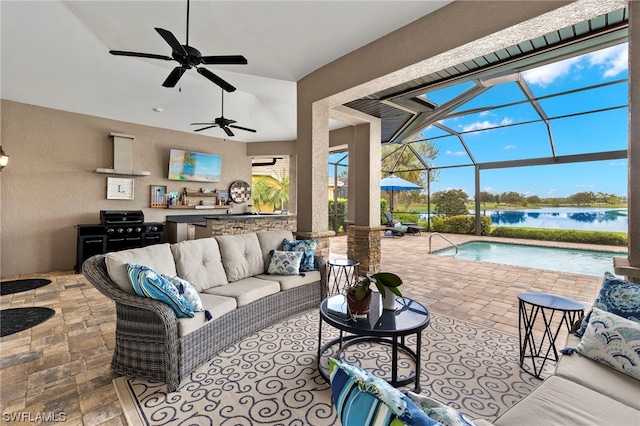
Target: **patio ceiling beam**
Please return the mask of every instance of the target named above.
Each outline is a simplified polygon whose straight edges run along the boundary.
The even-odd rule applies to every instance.
[[[465,91],[459,95],[444,103],[438,106],[432,111],[419,113],[409,121],[407,125],[405,126],[391,138],[391,142],[401,142],[411,136],[438,121],[447,117],[449,113],[478,96],[487,90],[487,88],[475,86]]]
[[[609,160],[618,159],[627,159],[627,150],[618,150],[616,151],[610,151],[582,154],[571,155],[551,157],[534,158],[519,160],[514,160],[495,162],[480,163],[478,165],[481,170],[535,166],[558,164],[564,164],[584,162]]]

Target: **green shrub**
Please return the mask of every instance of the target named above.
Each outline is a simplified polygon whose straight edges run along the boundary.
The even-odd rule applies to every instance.
[[[466,234],[470,234],[475,235],[476,231],[475,224],[475,216],[471,215],[458,215],[445,217],[437,216],[432,218],[431,223],[431,230],[435,232]],[[481,216],[481,230],[480,235],[489,235],[491,228],[491,218],[487,216]]]
[[[551,241],[581,243],[605,245],[627,246],[627,234],[620,232],[612,232],[590,231],[527,228],[507,227],[496,227],[490,232],[490,236]]]
[[[337,206],[337,213],[336,222],[334,225],[334,200],[329,200],[328,208],[329,218],[329,227],[333,229],[336,232],[342,232],[346,231],[345,223],[348,204],[348,200],[343,198],[338,198],[335,203]]]

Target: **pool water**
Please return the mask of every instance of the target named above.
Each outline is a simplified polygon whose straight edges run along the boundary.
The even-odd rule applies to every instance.
[[[606,271],[613,272],[613,257],[627,257],[626,253],[570,249],[561,248],[488,242],[467,242],[459,245],[457,258],[535,268],[555,270],[563,272],[602,276]],[[455,248],[451,247],[433,253],[439,255],[453,255]]]

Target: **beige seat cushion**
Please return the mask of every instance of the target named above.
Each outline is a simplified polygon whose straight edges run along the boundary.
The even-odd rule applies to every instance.
[[[215,237],[219,245],[222,262],[227,275],[227,279],[230,283],[239,280],[260,274],[265,271],[265,267],[264,260],[257,235],[253,233],[248,234],[228,235]]]
[[[189,282],[195,287],[198,292],[202,291],[215,286],[224,285],[228,283],[225,270],[222,263],[218,243],[215,238],[203,238],[198,240],[185,241],[171,245],[171,249],[174,258],[177,275]]]
[[[263,257],[264,265],[265,267],[263,271],[266,270],[271,260],[271,256],[270,251],[273,250],[283,251],[283,242],[285,238],[291,240],[293,239],[293,232],[286,230],[276,230],[274,231],[261,231],[256,233],[259,241]]]
[[[595,361],[575,353],[571,355],[563,355],[557,365],[555,374],[580,384],[640,410],[640,381]],[[567,340],[565,347],[575,348],[580,343],[580,338],[570,335]]]
[[[105,259],[108,272],[112,280],[125,292],[131,294],[136,294],[127,273],[126,266],[127,263],[134,263],[147,266],[162,274],[173,276],[177,275],[174,261],[169,244],[158,244],[145,247],[109,253],[105,254]]]
[[[570,426],[603,425],[640,425],[640,411],[581,385],[560,377],[552,376],[544,381],[539,387],[493,422],[496,426],[517,426],[564,425]]]
[[[235,298],[199,293],[204,309],[210,311],[213,320],[237,308],[237,306]],[[181,318],[177,319],[178,335],[182,337],[196,330],[207,323],[205,312],[195,312],[195,316],[192,318]]]
[[[238,307],[243,306],[266,296],[280,292],[280,286],[279,282],[266,280],[253,277],[250,277],[235,281],[223,286],[214,287],[207,290],[203,293],[235,298]]]
[[[319,271],[309,271],[304,273],[300,275],[278,275],[260,274],[255,277],[266,280],[275,281],[279,282],[281,291],[287,290],[304,285],[319,281],[321,279]]]

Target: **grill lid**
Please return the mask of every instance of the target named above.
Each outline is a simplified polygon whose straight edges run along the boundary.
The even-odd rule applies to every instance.
[[[100,217],[101,225],[105,226],[110,225],[135,224],[142,224],[144,221],[144,213],[139,210],[101,210],[100,213]]]

